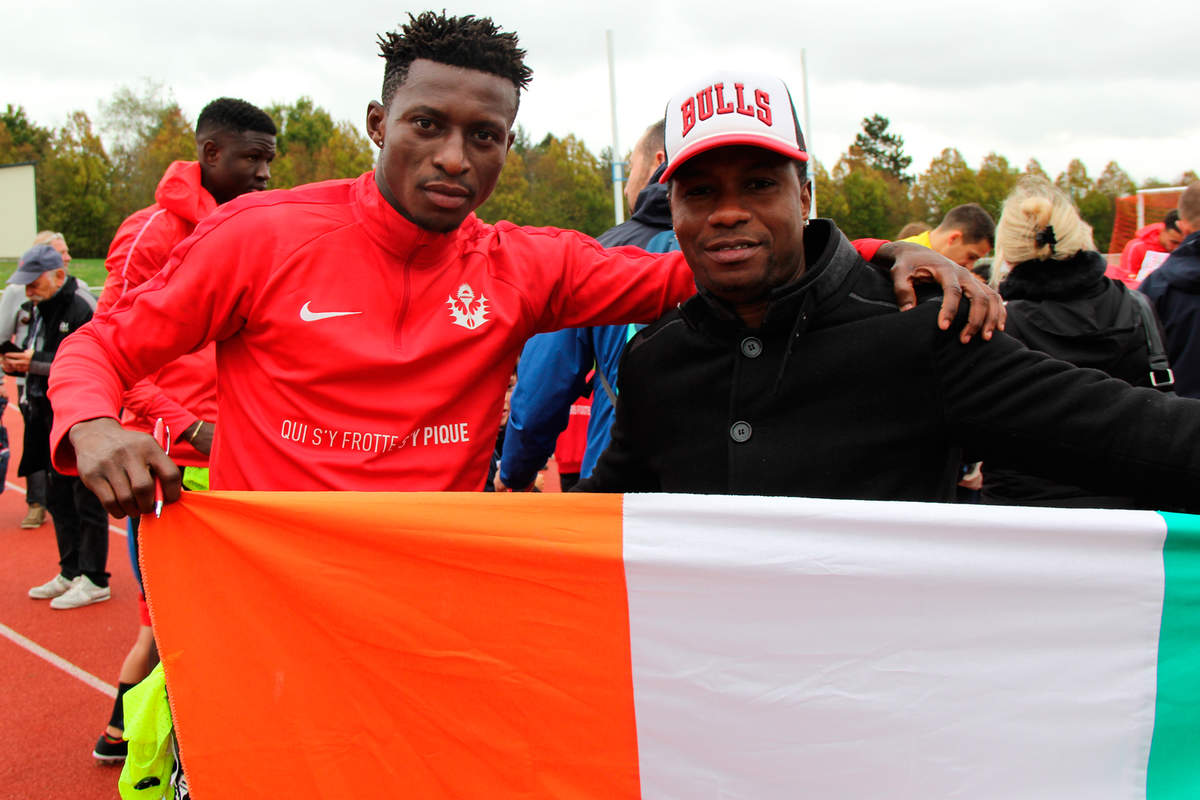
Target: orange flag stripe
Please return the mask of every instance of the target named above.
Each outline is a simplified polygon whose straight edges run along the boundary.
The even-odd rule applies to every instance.
[[[141,536],[144,576],[190,788],[198,799],[261,796],[341,798],[345,797],[634,798],[640,795],[621,528],[621,497],[354,493],[230,493],[187,494],[158,520],[145,518]]]

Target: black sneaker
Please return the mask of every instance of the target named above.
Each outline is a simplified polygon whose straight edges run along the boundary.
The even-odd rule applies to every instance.
[[[98,740],[93,752],[93,757],[102,763],[119,763],[125,761],[127,756],[128,744],[124,739],[114,739],[104,732]]]

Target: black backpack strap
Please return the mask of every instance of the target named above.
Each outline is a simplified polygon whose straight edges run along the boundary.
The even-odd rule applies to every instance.
[[[1151,386],[1163,392],[1172,392],[1175,382],[1159,329],[1156,315],[1147,297],[1136,290],[1126,291],[1140,317],[1146,340],[1149,360]]]

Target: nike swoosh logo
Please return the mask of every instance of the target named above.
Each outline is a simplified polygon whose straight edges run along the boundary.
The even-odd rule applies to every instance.
[[[300,317],[303,321],[310,322],[330,318],[362,314],[362,311],[347,311],[315,312],[310,309],[310,301],[304,304],[300,310]]]

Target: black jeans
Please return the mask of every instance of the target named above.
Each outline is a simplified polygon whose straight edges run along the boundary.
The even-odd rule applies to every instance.
[[[40,470],[26,475],[26,501],[28,505],[37,504],[46,508],[48,491],[47,487],[48,479],[46,470]],[[23,418],[23,423],[28,427],[29,421],[29,406],[24,401],[24,388],[22,385],[20,393],[21,399],[18,405]]]
[[[78,477],[63,475],[50,468],[48,475],[47,507],[53,520],[60,558],[61,574],[69,580],[81,574],[86,575],[97,586],[107,586],[109,574],[106,570],[109,540],[108,516],[100,502]]]

